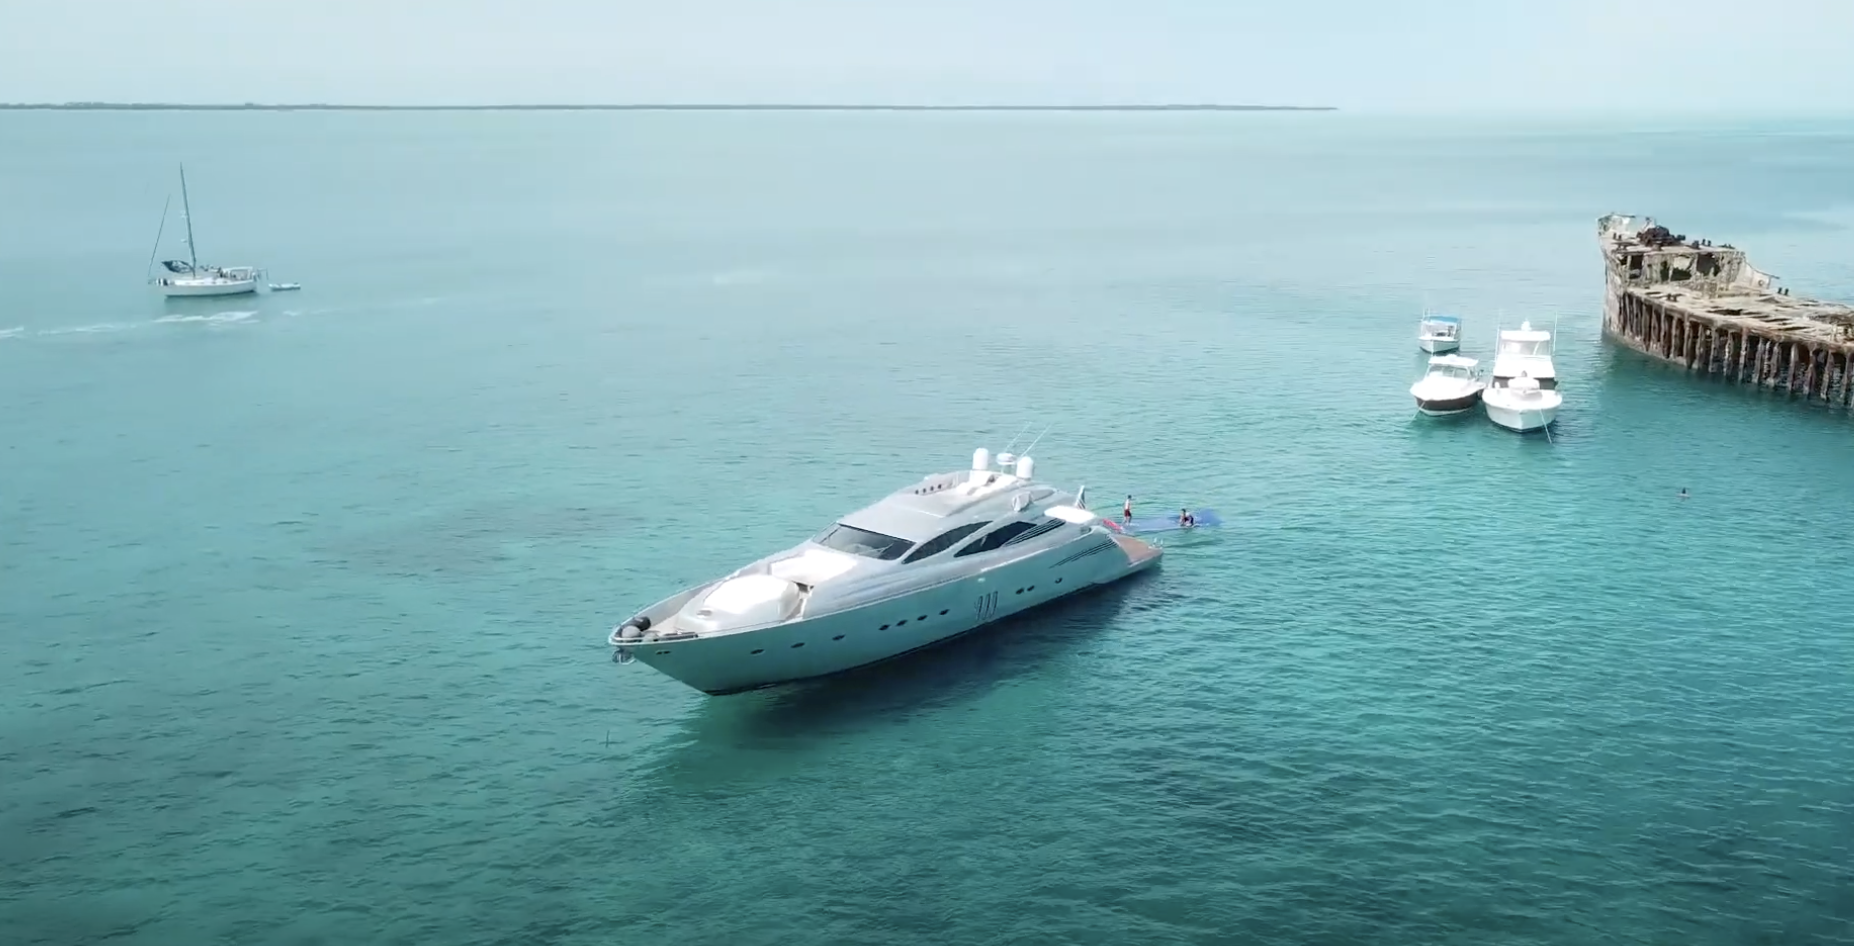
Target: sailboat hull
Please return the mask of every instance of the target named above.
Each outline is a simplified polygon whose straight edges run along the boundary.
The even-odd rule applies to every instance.
[[[171,279],[162,281],[157,285],[162,294],[167,297],[183,297],[228,296],[255,293],[258,287],[258,281],[254,278],[233,280],[215,279]]]

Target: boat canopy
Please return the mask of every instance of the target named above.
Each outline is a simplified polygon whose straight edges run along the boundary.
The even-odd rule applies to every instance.
[[[1478,365],[1478,359],[1454,354],[1444,354],[1430,357],[1429,364],[1433,367],[1451,367],[1471,369]]]
[[[1431,315],[1424,317],[1423,321],[1425,324],[1434,323],[1449,325],[1459,325],[1460,321],[1458,317],[1443,315]]]

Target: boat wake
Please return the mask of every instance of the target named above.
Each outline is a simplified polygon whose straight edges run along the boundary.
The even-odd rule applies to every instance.
[[[43,328],[32,330],[24,326],[0,329],[0,340],[33,337],[49,338],[119,333],[155,325],[201,324],[213,327],[226,326],[256,321],[260,313],[254,310],[239,310],[197,315],[173,314],[141,322],[107,322],[73,326]]]
[[[152,320],[156,324],[208,323],[217,324],[243,322],[256,317],[259,313],[254,310],[249,311],[229,311],[216,313],[209,315],[168,315]]]
[[[40,329],[33,333],[38,336],[50,337],[70,335],[81,335],[110,333],[130,330],[138,327],[137,323],[112,322],[114,323],[100,323],[80,326]]]

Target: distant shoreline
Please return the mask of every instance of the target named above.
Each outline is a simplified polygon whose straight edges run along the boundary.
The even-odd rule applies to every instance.
[[[65,103],[0,103],[0,110],[113,111],[869,111],[906,112],[1177,112],[1338,111],[1334,106],[1308,106],[1201,104],[1102,105],[1036,105],[776,104],[581,104],[435,105],[277,104],[206,104],[73,102]]]

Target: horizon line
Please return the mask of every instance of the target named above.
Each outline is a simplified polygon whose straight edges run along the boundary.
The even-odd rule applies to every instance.
[[[443,105],[398,104],[376,105],[330,103],[270,104],[249,102],[236,104],[73,101],[60,103],[0,103],[0,110],[68,110],[267,111],[1078,111],[1101,112],[1166,111],[1338,111],[1337,106],[1263,105],[1199,103],[1171,103],[1110,105],[1060,104],[919,104],[885,103],[870,104],[824,103],[628,103],[571,104],[563,103]]]

